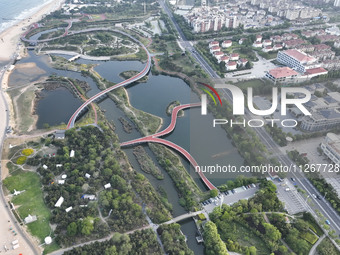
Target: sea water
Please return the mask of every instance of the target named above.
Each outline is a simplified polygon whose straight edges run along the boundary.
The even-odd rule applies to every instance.
[[[26,18],[38,11],[42,6],[51,2],[55,2],[56,6],[61,1],[57,0],[0,0],[0,33],[6,29]]]

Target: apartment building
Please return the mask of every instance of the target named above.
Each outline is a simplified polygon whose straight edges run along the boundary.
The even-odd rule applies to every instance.
[[[306,70],[312,68],[319,67],[320,65],[316,63],[317,59],[301,51],[293,49],[289,49],[291,50],[282,51],[278,52],[277,59],[277,61],[301,73],[305,73]]]

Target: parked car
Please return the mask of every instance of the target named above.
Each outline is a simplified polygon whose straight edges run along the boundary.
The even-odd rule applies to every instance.
[[[330,224],[329,220],[327,220],[324,222],[328,225],[330,225]]]

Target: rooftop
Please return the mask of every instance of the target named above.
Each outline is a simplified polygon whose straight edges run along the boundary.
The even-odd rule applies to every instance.
[[[325,69],[321,67],[316,68],[308,69],[307,69],[305,73],[308,75],[314,74],[318,74],[327,73],[329,72]]]
[[[277,79],[280,78],[289,77],[294,75],[298,75],[298,73],[292,69],[288,67],[280,67],[270,70],[269,73],[270,75]]]
[[[300,62],[307,62],[314,61],[315,59],[315,58],[310,56],[305,53],[298,50],[292,49],[290,49],[283,52],[284,53],[294,58]]]

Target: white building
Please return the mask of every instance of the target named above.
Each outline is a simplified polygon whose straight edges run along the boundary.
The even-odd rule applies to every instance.
[[[227,63],[229,60],[230,59],[229,56],[223,55],[225,56],[223,56],[219,59],[219,63],[222,62],[223,62]]]
[[[229,61],[226,65],[227,72],[228,71],[237,70],[237,62],[233,61]]]
[[[227,48],[232,46],[232,41],[230,40],[225,40],[227,41],[223,41],[221,46],[223,47],[221,48]]]
[[[293,49],[291,49],[284,51],[280,51],[277,56],[277,61],[301,73],[305,73],[307,69],[315,68],[321,66],[316,63],[317,59],[301,51]]]
[[[334,164],[340,164],[340,137],[337,135],[333,133],[328,133],[325,138],[323,142],[321,143],[321,147],[323,151]]]
[[[83,199],[94,200],[96,200],[96,196],[95,195],[85,194],[83,195]]]
[[[308,131],[313,131],[311,132],[330,129],[340,126],[340,111],[339,107],[340,103],[340,93],[336,92],[330,92],[326,96],[309,101],[305,105],[311,113],[311,115],[303,117],[301,121],[301,129]]]
[[[263,43],[263,47],[270,46],[272,45],[272,41],[270,40],[264,40]]]
[[[260,48],[262,48],[262,42],[255,41],[253,44],[253,47]]]
[[[73,209],[72,205],[71,207],[66,208],[65,210],[67,213]]]
[[[296,78],[297,78],[299,74],[295,71],[292,69],[288,67],[281,67],[277,68],[270,70],[266,73],[266,77],[275,83],[277,82],[284,83],[291,83],[296,82]]]
[[[58,184],[62,185],[65,184],[65,180],[58,180]]]
[[[335,8],[336,7],[340,7],[340,0],[335,0],[334,3]]]
[[[43,167],[45,170],[49,168],[44,164]]]
[[[256,35],[256,42],[262,42],[262,37],[263,39],[262,35]]]
[[[232,53],[230,56],[230,60],[234,61],[238,61],[240,56],[238,53]]]
[[[70,158],[71,158],[75,156],[75,151],[73,150],[71,150],[70,154]]]
[[[219,48],[219,42],[217,41],[213,41],[209,43],[209,48],[211,48],[215,46],[218,46]]]
[[[60,207],[64,201],[64,198],[61,196],[58,200],[55,205],[55,207]]]
[[[334,46],[334,47],[339,48],[340,48],[340,39],[339,41],[335,41]],[[339,0],[339,1],[340,1],[340,0]]]
[[[111,188],[111,184],[109,183],[108,183],[104,185],[104,188],[107,189]]]
[[[25,224],[28,224],[36,221],[37,220],[37,216],[35,215],[33,215],[33,216],[29,214],[24,220]]]
[[[213,53],[215,58],[219,61],[224,55],[225,54],[221,51],[217,51]]]

